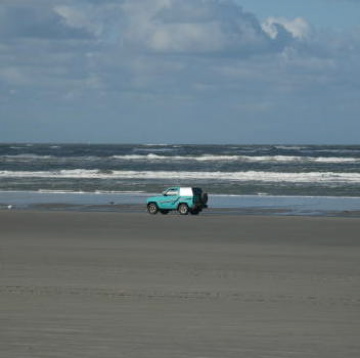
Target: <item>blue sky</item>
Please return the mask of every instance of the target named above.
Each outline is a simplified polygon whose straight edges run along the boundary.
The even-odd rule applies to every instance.
[[[0,142],[176,143],[359,144],[360,122],[360,0],[102,0],[0,0]]]
[[[360,25],[360,8],[358,0],[305,0],[301,1],[297,0],[236,0],[236,3],[257,15],[261,22],[270,16],[294,18],[295,17],[302,17],[317,27],[344,29],[355,27]]]

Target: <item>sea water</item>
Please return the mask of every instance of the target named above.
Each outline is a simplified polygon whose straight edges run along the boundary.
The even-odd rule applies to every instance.
[[[169,186],[180,185],[201,187],[209,193],[214,208],[247,206],[259,208],[264,207],[298,207],[305,208],[309,205],[317,210],[360,210],[358,206],[360,198],[360,146],[264,145],[153,145],[38,144],[0,144],[0,205],[5,206],[18,205],[37,202],[74,202],[79,204],[92,202],[96,204],[100,202],[134,204],[140,204],[149,195],[160,192]]]

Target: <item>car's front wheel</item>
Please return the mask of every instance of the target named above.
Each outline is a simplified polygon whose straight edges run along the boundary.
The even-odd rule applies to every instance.
[[[189,208],[187,204],[185,203],[181,203],[178,208],[178,212],[182,215],[187,215],[189,212]]]
[[[158,208],[156,204],[157,203],[150,203],[147,205],[147,209],[149,213],[150,214],[154,215],[157,214],[158,210]]]

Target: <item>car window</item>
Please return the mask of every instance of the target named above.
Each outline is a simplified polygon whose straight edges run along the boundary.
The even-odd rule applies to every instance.
[[[178,190],[176,189],[169,189],[166,193],[167,196],[177,196],[178,194]]]

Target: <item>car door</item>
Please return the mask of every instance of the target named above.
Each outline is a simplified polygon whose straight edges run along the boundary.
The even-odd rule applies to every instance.
[[[162,209],[173,210],[177,208],[179,200],[179,188],[169,188],[163,193],[163,197],[161,201],[161,207]]]

